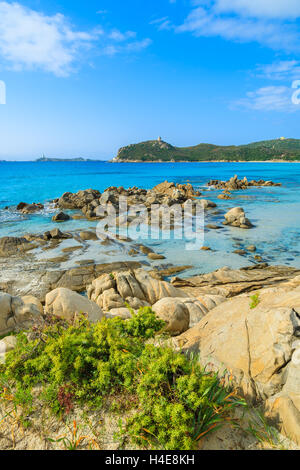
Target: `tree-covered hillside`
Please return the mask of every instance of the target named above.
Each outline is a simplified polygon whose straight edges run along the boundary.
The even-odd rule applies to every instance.
[[[264,161],[273,160],[300,161],[300,140],[296,139],[289,139],[279,138],[281,139],[257,142],[246,145],[236,146],[220,146],[209,144],[200,144],[196,146],[188,147],[175,147],[161,140],[151,141],[144,142],[127,146],[120,149],[117,156],[113,161],[197,161]]]

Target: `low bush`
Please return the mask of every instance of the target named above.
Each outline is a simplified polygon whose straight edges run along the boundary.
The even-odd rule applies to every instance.
[[[34,394],[39,387],[39,398],[52,408],[55,413],[62,414],[71,412],[75,403],[98,407],[103,406],[106,400],[122,395],[132,397],[132,409],[127,420],[123,422],[120,432],[139,447],[173,450],[187,450],[197,448],[199,439],[222,424],[228,418],[232,408],[242,403],[240,399],[223,384],[223,380],[215,374],[209,373],[199,365],[198,358],[189,358],[167,347],[159,347],[146,343],[164,327],[164,322],[157,318],[151,309],[147,307],[139,310],[130,320],[124,321],[119,318],[105,319],[96,324],[91,324],[83,317],[76,325],[68,326],[59,321],[34,333],[37,338],[29,340],[27,334],[21,333],[17,336],[18,340],[16,349],[8,354],[6,363],[0,366],[0,386],[3,395],[9,393],[14,397],[15,403],[29,408],[34,406]]]

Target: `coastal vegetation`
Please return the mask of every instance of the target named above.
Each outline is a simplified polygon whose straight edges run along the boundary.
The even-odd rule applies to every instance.
[[[116,158],[114,161],[120,162],[125,161],[142,161],[140,162],[159,161],[165,162],[172,161],[189,161],[193,162],[202,161],[226,161],[230,162],[239,161],[269,161],[273,160],[292,161],[300,161],[300,139],[282,139],[269,140],[236,146],[223,146],[203,143],[195,146],[187,147],[179,147],[173,146],[161,140],[141,142],[141,143],[129,145],[120,149]]]
[[[148,307],[142,308],[126,322],[119,318],[105,319],[93,325],[83,316],[71,325],[61,320],[50,320],[41,328],[18,334],[16,348],[8,354],[5,365],[0,365],[1,402],[5,401],[9,396],[15,405],[23,408],[23,423],[30,427],[30,415],[38,398],[56,414],[62,418],[71,412],[75,404],[88,405],[93,409],[101,407],[109,401],[112,411],[129,416],[120,423],[119,437],[127,438],[136,447],[175,450],[189,450],[196,449],[201,438],[216,429],[227,421],[233,408],[246,405],[234,390],[230,389],[216,373],[207,372],[198,362],[198,357],[188,357],[165,346],[156,346],[147,342],[160,332],[165,323]]]

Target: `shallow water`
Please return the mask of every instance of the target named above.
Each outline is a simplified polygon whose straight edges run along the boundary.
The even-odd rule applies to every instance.
[[[234,193],[234,199],[226,201],[217,199],[219,192],[213,190],[202,193],[205,197],[216,202],[218,206],[219,214],[210,211],[206,217],[206,223],[221,224],[225,211],[234,206],[243,206],[247,216],[256,226],[249,231],[225,226],[220,230],[210,230],[205,233],[204,245],[211,246],[212,252],[185,250],[186,240],[156,240],[140,239],[146,244],[153,247],[156,252],[164,254],[168,260],[153,263],[159,265],[168,262],[179,265],[191,265],[195,267],[189,273],[210,271],[225,265],[236,268],[254,263],[253,253],[242,256],[231,253],[237,249],[242,249],[254,243],[257,247],[257,254],[270,264],[282,264],[300,267],[300,163],[183,163],[139,164],[133,163],[113,164],[102,162],[0,162],[0,237],[8,235],[18,236],[27,233],[43,232],[54,227],[51,220],[54,210],[49,203],[41,213],[28,216],[21,215],[11,208],[21,202],[40,202],[44,203],[62,195],[66,191],[75,192],[81,189],[93,188],[102,191],[109,186],[136,186],[148,189],[167,179],[176,183],[191,182],[195,188],[207,189],[206,184],[210,179],[218,179],[227,180],[236,173],[241,178],[270,180],[282,183],[283,187],[254,188]],[[127,254],[116,248],[115,253],[107,255],[104,249],[95,253],[92,247],[86,252],[90,259],[108,261],[115,257],[122,260]],[[96,226],[96,223],[83,220],[73,220],[58,226],[62,230],[76,230]],[[4,210],[4,206],[9,206],[10,210]]]

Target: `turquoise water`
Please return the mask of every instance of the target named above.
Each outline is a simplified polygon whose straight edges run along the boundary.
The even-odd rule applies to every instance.
[[[148,189],[167,179],[176,183],[191,182],[195,188],[206,189],[206,183],[211,179],[227,180],[236,173],[241,178],[270,180],[282,183],[282,187],[260,188],[252,188],[234,193],[234,200],[225,201],[217,199],[219,191],[207,191],[202,195],[216,202],[220,213],[209,213],[206,222],[220,224],[224,218],[224,214],[230,207],[242,206],[250,220],[255,224],[255,228],[248,230],[226,227],[216,231],[206,231],[204,243],[212,248],[213,252],[188,252],[184,250],[184,241],[145,240],[145,244],[152,245],[156,251],[167,255],[167,260],[175,264],[189,264],[204,272],[226,265],[232,267],[240,267],[254,263],[253,254],[242,257],[231,252],[255,243],[258,255],[271,264],[284,264],[300,267],[300,163],[181,163],[139,164],[133,163],[113,164],[102,162],[0,162],[0,237],[8,235],[19,235],[31,232],[42,232],[53,227],[52,219],[53,211],[49,205],[41,213],[29,216],[20,215],[13,207],[22,201],[30,203],[35,202],[46,203],[52,199],[61,196],[65,191],[75,192],[81,189],[93,188],[102,191],[109,186],[136,186]],[[65,230],[74,230],[93,225],[91,222],[74,220],[63,225]],[[8,211],[3,209],[9,205]]]

